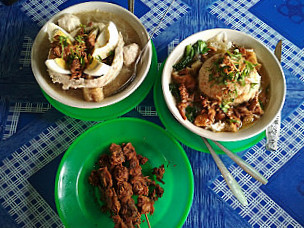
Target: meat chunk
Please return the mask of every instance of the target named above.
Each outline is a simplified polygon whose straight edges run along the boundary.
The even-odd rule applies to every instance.
[[[143,156],[138,154],[137,157],[139,161],[140,164],[143,165],[148,161],[148,158],[147,158]]]
[[[237,109],[238,113],[239,112],[241,116],[251,115],[251,113],[246,106],[241,106],[237,107]]]
[[[211,101],[206,97],[201,95],[200,98],[201,104],[203,108],[209,108],[210,106]]]
[[[100,168],[98,171],[99,176],[101,185],[105,188],[112,187],[113,183],[112,178],[112,176],[107,167],[103,167],[105,168]]]
[[[115,225],[114,228],[128,228],[128,226],[127,226],[119,215],[115,215],[113,216],[112,217],[113,221]]]
[[[89,178],[89,183],[94,186],[98,186],[100,184],[98,172],[95,170],[93,170],[90,175]]]
[[[111,164],[115,166],[116,165],[121,165],[125,160],[125,159],[122,149],[119,145],[113,143],[110,147],[111,156],[110,160]]]
[[[155,190],[155,194],[156,192],[157,197],[161,198],[163,196],[164,190],[159,184],[157,184]]]
[[[90,33],[86,39],[86,44],[88,51],[88,53],[91,53],[91,55],[94,49],[96,40],[96,36],[95,33],[91,32],[93,33]]]
[[[62,54],[61,56],[61,47],[59,46],[55,46],[51,48],[49,54],[49,59],[61,58]]]
[[[134,194],[139,195],[146,195],[146,197],[149,193],[149,189],[147,183],[147,177],[140,176],[136,176],[132,178],[130,182],[132,185]]]
[[[179,88],[179,92],[181,100],[181,101],[177,106],[180,113],[183,118],[184,119],[186,120],[187,119],[186,114],[186,108],[189,106],[190,102],[188,102],[193,100],[193,97],[190,97],[190,96],[186,87],[185,84],[180,84],[178,90]]]
[[[141,166],[137,166],[134,168],[130,169],[130,175],[134,177],[135,176],[140,176],[142,174],[142,170]]]
[[[134,156],[134,158],[133,156],[129,162],[130,169],[136,168],[137,167],[141,165],[139,165],[139,161],[137,157],[138,156]]]
[[[136,154],[135,149],[131,143],[127,143],[123,148],[123,152],[127,160],[130,160],[136,156]]]
[[[197,126],[201,127],[205,127],[210,126],[212,122],[211,121],[209,118],[208,114],[204,113],[206,114],[199,115],[195,118],[194,123]]]
[[[260,104],[258,95],[256,95],[253,99],[249,101],[249,104],[248,109],[253,113],[260,116],[261,115],[265,112],[262,109]]]
[[[162,165],[158,168],[154,168],[152,173],[155,175],[157,180],[163,183],[164,183],[162,180],[163,176],[165,172],[165,170],[164,165]]]
[[[216,113],[215,120],[216,121],[221,121],[225,119],[226,117],[225,113],[221,111],[219,111]]]
[[[179,112],[184,120],[188,119],[187,118],[186,113],[186,109],[189,105],[189,102],[183,103],[184,102],[180,102],[177,106],[177,107],[179,111]]]
[[[173,72],[172,75],[173,80],[178,84],[184,84],[187,89],[192,90],[194,89],[196,85],[196,81],[194,77],[193,78],[189,71],[186,69],[188,71],[183,70],[179,72]]]
[[[122,203],[121,212],[120,212],[124,220],[128,227],[133,227],[136,225],[140,224],[140,214],[135,204],[134,199],[130,198],[129,198],[124,202]]]
[[[128,168],[121,165],[117,165],[114,169],[113,176],[117,182],[123,182],[128,181],[129,176],[129,172]]]
[[[117,185],[117,193],[120,200],[125,201],[127,199],[131,197],[132,197],[133,194],[132,185],[126,181],[122,182],[119,182]],[[123,200],[124,198],[125,200]]]
[[[154,168],[152,173],[156,175],[157,178],[162,179],[165,172],[164,165],[162,165],[158,168]]]
[[[163,196],[164,190],[159,184],[156,184],[154,188],[150,193],[149,196],[151,199],[151,200],[155,201],[159,199],[157,198],[161,198]]]
[[[139,164],[139,161],[136,156],[134,157],[129,161],[130,167],[130,175],[134,177],[135,176],[140,176],[142,173],[142,168]]]
[[[98,163],[101,168],[106,167],[108,167],[108,171],[110,167],[110,163],[109,156],[106,154],[102,154],[104,155],[101,155],[98,161]]]
[[[123,57],[124,65],[129,66],[135,62],[139,54],[140,50],[138,44],[134,43],[127,45],[123,47]]]
[[[211,108],[208,110],[208,116],[211,122],[213,123],[215,121],[215,117],[216,113],[215,109]]]
[[[105,198],[107,206],[111,211],[112,212],[117,215],[119,212],[121,208],[121,205],[118,199],[118,197],[116,193],[114,188],[107,188],[105,191]]]
[[[83,71],[82,66],[79,60],[80,59],[73,59],[73,60],[70,67],[71,72],[71,76],[70,79],[78,79],[82,77],[82,75]]]
[[[150,213],[152,215],[154,212],[154,201],[150,200],[148,197],[144,196],[140,196],[139,195],[138,200],[137,206],[140,213],[143,214]]]
[[[122,150],[121,146],[114,143],[113,142],[110,146],[109,150],[111,153],[115,152],[119,151],[118,152],[122,151]]]

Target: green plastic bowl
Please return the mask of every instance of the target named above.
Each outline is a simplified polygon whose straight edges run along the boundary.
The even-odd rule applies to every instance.
[[[143,120],[132,118],[120,118],[118,119],[104,122],[94,126],[77,138],[64,155],[58,169],[55,184],[55,200],[58,213],[65,227],[81,228],[100,227],[114,227],[114,224],[107,214],[102,213],[100,208],[102,204],[99,200],[98,190],[89,184],[88,178],[95,165],[100,155],[106,152],[112,142],[119,144],[126,142],[131,142],[134,146],[138,154],[146,156],[149,160],[144,169],[150,169],[164,164],[166,171],[164,177],[165,185],[160,184],[164,187],[165,192],[162,198],[155,202],[155,211],[153,215],[148,215],[152,228],[175,227],[181,227],[184,223],[190,210],[192,204],[194,189],[193,176],[191,167],[186,154],[180,145],[176,140],[160,127],[155,124]],[[146,221],[141,227],[147,227]]]

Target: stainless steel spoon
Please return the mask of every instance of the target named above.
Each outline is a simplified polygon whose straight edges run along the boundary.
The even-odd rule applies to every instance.
[[[244,206],[248,205],[248,203],[244,193],[239,185],[225,166],[218,155],[215,152],[209,143],[206,139],[202,137],[202,138],[204,142],[211,154],[215,162],[223,176],[227,184],[234,196],[238,199],[240,203]],[[211,140],[213,142],[224,152],[235,162],[246,172],[254,178],[263,184],[267,184],[268,180],[249,164],[241,158],[234,154],[229,150],[219,143],[215,141]]]
[[[202,137],[202,138],[204,142],[211,154],[216,164],[220,171],[228,186],[233,194],[239,201],[243,206],[247,206],[248,204],[248,202],[246,198],[244,193],[239,185],[231,174],[226,167],[220,158],[215,152],[209,143],[206,138]]]
[[[128,10],[132,13],[134,14],[134,0],[128,0]]]
[[[141,58],[144,54],[155,33],[163,21],[173,3],[174,3],[175,0],[172,0],[171,4],[169,5],[167,9],[164,13],[162,17],[159,21],[157,26],[154,28],[152,33],[150,36],[150,38],[144,46],[142,50],[140,52],[135,62],[133,73],[125,83],[117,90],[115,92],[113,95],[120,93],[122,91],[131,84],[134,80],[137,74],[138,65],[140,60],[142,60],[142,58]],[[128,0],[129,6],[129,11],[133,13],[134,13],[134,0]]]

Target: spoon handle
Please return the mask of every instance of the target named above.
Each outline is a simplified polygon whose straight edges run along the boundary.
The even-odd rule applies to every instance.
[[[280,112],[276,117],[272,124],[269,125],[266,129],[266,149],[269,151],[276,151],[278,147],[277,145],[280,135],[280,131],[281,117]],[[282,46],[282,40],[279,40],[275,48],[275,52],[274,53],[277,58],[279,62],[281,62]]]
[[[219,143],[215,141],[212,141],[223,151],[237,164],[246,172],[254,178],[263,184],[267,184],[268,182],[268,180],[255,169],[249,164],[241,158],[238,156],[234,154],[229,150]]]
[[[128,0],[128,8],[130,12],[134,14],[134,0]]]
[[[243,206],[247,206],[248,204],[247,200],[244,194],[244,193],[239,185],[231,174],[226,167],[219,157],[212,148],[208,141],[204,138],[202,137],[203,140],[211,154],[213,158],[228,186],[233,194],[239,201]]]
[[[160,26],[168,12],[170,8],[173,4],[175,0],[172,0],[171,4],[168,7],[159,21],[157,25],[153,30],[150,36],[150,38],[146,43],[143,48],[140,52],[135,62],[134,69],[132,74],[126,82],[111,95],[114,95],[119,93],[122,91],[131,84],[134,80],[137,74],[137,68],[139,61],[143,60],[142,59],[141,57],[143,56],[147,48],[151,42],[152,39],[154,35],[157,31],[158,27]],[[130,10],[133,14],[132,9],[134,10],[134,0],[128,0],[129,4],[129,12]],[[133,4],[133,8],[131,7],[132,3]]]

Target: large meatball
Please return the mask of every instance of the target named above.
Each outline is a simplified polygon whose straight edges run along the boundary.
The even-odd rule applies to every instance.
[[[209,80],[209,76],[211,72],[211,70],[214,66],[214,62],[220,58],[224,57],[224,54],[217,54],[205,61],[199,72],[199,87],[202,92],[211,98],[231,102],[231,105],[236,105],[247,101],[254,98],[260,87],[261,77],[254,68],[249,75],[245,79],[245,85],[242,85],[238,82],[227,82],[226,85],[222,83],[218,84],[214,83],[214,80]]]

